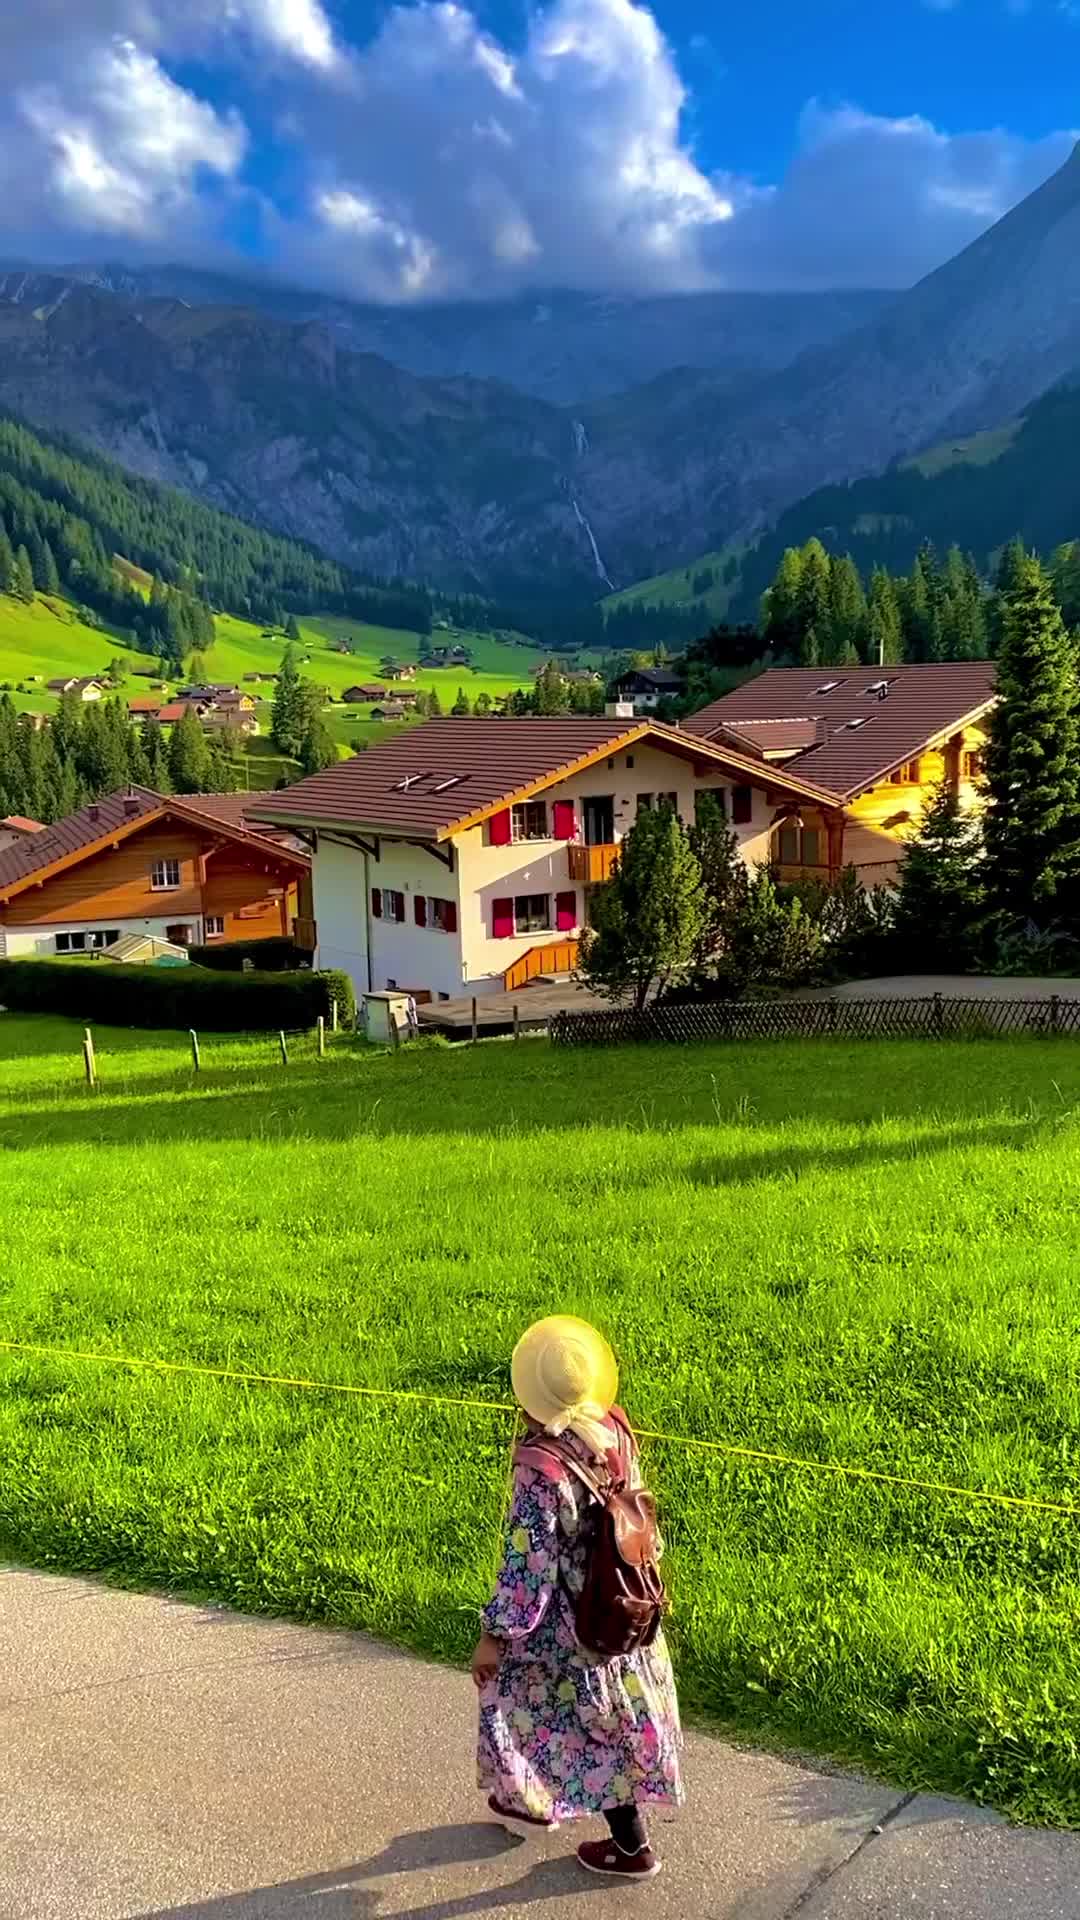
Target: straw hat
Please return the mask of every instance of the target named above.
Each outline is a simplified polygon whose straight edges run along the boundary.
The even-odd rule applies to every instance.
[[[614,1356],[604,1336],[588,1323],[573,1316],[552,1316],[534,1323],[517,1342],[510,1365],[514,1394],[525,1412],[545,1431],[555,1437],[569,1429],[578,1434],[592,1452],[602,1456],[612,1441],[601,1424],[618,1394],[618,1370]]]

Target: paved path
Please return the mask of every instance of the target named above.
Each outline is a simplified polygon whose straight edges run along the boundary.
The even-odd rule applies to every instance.
[[[412,1660],[356,1635],[261,1620],[60,1577],[0,1569],[0,1915],[5,1920],[421,1920],[524,1920],[621,1920],[631,1906],[659,1920],[1043,1920],[1076,1920],[1080,1912],[1080,1837],[1013,1829],[961,1803],[896,1791],[692,1736],[686,1753],[691,1809],[658,1832],[666,1866],[658,1881],[632,1891],[585,1878],[574,1862],[569,1834],[517,1841],[492,1822],[471,1786],[473,1706],[468,1677]]]
[[[1080,998],[1080,979],[1074,977],[1062,978],[1010,976],[910,975],[853,981],[834,987],[817,989],[794,997],[850,999],[879,998],[926,998],[940,991],[945,998],[994,998],[1006,1000],[1025,999],[1045,1000],[1056,994],[1061,998]]]

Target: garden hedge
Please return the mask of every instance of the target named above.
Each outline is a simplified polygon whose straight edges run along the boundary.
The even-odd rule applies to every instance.
[[[247,941],[217,942],[189,947],[189,955],[195,965],[215,971],[243,972],[245,961],[250,961],[255,970],[268,972],[291,971],[310,966],[311,955],[286,936],[271,936]]]
[[[230,974],[214,972],[193,965],[167,968],[92,960],[0,959],[0,1005],[20,1012],[48,1012],[120,1026],[159,1029],[173,1028],[217,1032],[313,1028],[319,1015],[329,1018],[336,1002],[341,1026],[353,1025],[357,1008],[350,977],[338,971]]]

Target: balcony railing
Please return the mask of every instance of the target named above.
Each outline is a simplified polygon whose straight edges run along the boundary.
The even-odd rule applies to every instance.
[[[577,965],[579,946],[577,939],[567,939],[549,944],[532,948],[518,958],[504,973],[504,990],[510,993],[526,986],[541,976],[573,973]]]
[[[576,883],[587,885],[601,884],[610,878],[619,850],[616,844],[603,844],[593,845],[575,844],[568,847],[569,878]]]

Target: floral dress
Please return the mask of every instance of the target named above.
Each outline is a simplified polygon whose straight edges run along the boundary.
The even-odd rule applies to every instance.
[[[497,1676],[480,1693],[478,1784],[508,1809],[557,1822],[630,1804],[679,1806],[682,1802],[679,1712],[670,1658],[661,1632],[649,1648],[600,1661],[579,1646],[574,1629],[574,1602],[581,1591],[597,1501],[569,1471],[547,1474],[521,1462],[516,1466],[506,1548],[494,1595],[483,1615],[484,1628],[506,1648]],[[562,1442],[578,1448],[585,1463],[590,1456],[573,1435]]]

